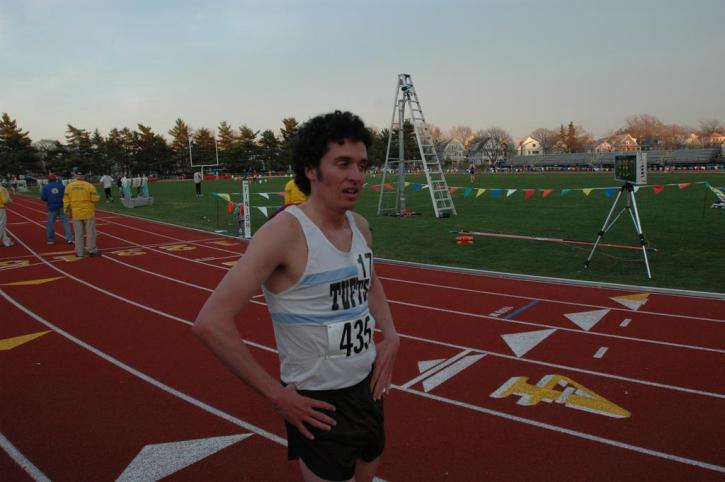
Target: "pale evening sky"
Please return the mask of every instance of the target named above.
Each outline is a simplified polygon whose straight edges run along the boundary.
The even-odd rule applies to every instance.
[[[428,122],[444,129],[464,124],[475,129],[499,126],[519,138],[539,127],[555,128],[572,120],[598,137],[623,125],[630,114],[649,113],[664,121],[697,127],[701,119],[725,120],[725,0],[659,1],[522,0],[348,1],[321,0],[151,1],[0,0],[0,112],[7,112],[36,141],[45,138],[64,140],[67,123],[106,135],[112,127],[135,129],[139,122],[165,135],[179,116],[194,128],[216,128],[220,121],[279,132],[282,118],[293,116],[299,121],[335,108],[352,110],[373,127],[389,127],[398,73],[411,73]]]

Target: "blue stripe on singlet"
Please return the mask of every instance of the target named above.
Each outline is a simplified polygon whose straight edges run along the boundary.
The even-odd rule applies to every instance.
[[[338,281],[357,276],[357,269],[353,265],[338,269],[306,275],[301,281],[300,285],[315,285],[334,281]]]
[[[318,324],[323,325],[353,319],[368,311],[368,305],[365,301],[363,304],[351,309],[344,310],[320,314],[303,314],[281,313],[271,313],[271,317],[274,322],[282,324]]]

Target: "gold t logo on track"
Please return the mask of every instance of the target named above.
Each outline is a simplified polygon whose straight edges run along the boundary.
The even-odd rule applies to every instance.
[[[563,404],[567,407],[614,418],[627,418],[631,416],[630,412],[609,401],[580,384],[565,376],[553,374],[544,376],[535,386],[527,383],[528,377],[519,376],[511,378],[489,396],[493,398],[505,398],[511,395],[515,395],[520,397],[516,404],[527,406],[537,405],[541,401],[549,403],[553,402]],[[563,388],[562,392],[556,389]]]
[[[118,256],[126,257],[131,256],[136,256],[145,255],[146,253],[143,249],[137,248],[131,248],[129,249],[114,251],[111,253]]]
[[[160,246],[158,248],[171,252],[189,251],[197,249],[195,246],[191,246],[184,244],[176,244],[178,245]]]

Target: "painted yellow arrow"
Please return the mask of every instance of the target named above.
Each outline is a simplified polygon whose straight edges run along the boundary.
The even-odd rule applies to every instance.
[[[29,342],[46,334],[51,332],[52,330],[47,331],[39,332],[31,334],[19,336],[2,340],[0,340],[0,351],[5,351],[10,350],[25,343]]]
[[[57,280],[65,278],[63,277],[53,277],[49,278],[39,279],[7,283],[0,284],[0,286],[20,286],[35,285],[39,285],[51,282]]]
[[[240,244],[239,242],[235,242],[226,240],[223,240],[219,241],[213,241],[208,244],[213,244],[223,246],[235,246]]]

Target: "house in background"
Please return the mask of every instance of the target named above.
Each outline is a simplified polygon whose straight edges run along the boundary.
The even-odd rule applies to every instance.
[[[612,144],[608,141],[606,139],[602,139],[595,144],[593,151],[596,153],[600,153],[611,152],[614,150]]]
[[[637,140],[629,134],[625,132],[625,134],[616,135],[612,136],[607,140],[612,147],[612,151],[634,151],[639,149],[639,146]]]
[[[442,150],[441,159],[442,162],[448,162],[454,165],[458,165],[466,159],[465,150],[464,144],[459,140],[454,138],[449,141],[448,140]]]
[[[518,143],[518,154],[523,156],[538,155],[543,154],[543,150],[539,141],[530,136]]]

